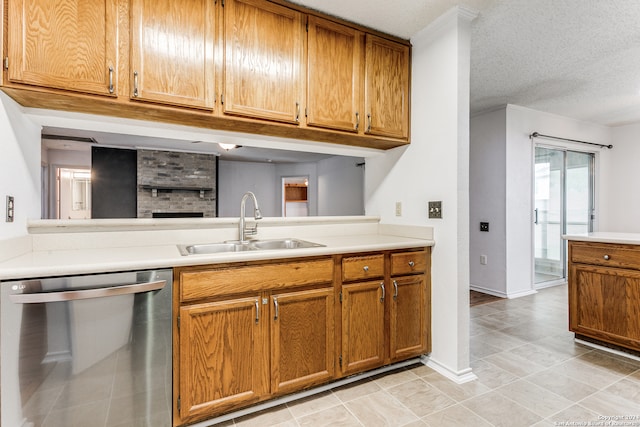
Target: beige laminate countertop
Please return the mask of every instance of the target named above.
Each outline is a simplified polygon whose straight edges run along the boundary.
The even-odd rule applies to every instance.
[[[591,232],[591,233],[568,235],[563,235],[564,240],[578,241],[591,242],[606,243],[623,244],[640,245],[640,233],[609,232]]]
[[[222,223],[215,232],[198,228],[150,230],[142,228],[131,230],[122,228],[110,230],[85,228],[80,232],[64,232],[60,230],[53,232],[37,233],[7,242],[0,242],[0,255],[5,255],[5,260],[0,263],[0,281],[19,279],[104,272],[109,272],[258,260],[290,258],[434,246],[433,233],[431,227],[384,225],[366,216],[361,221],[348,220],[344,223],[334,220],[330,223],[322,223],[321,220],[296,222],[275,220],[268,223],[257,237],[261,239],[284,237],[294,237],[325,245],[321,247],[299,249],[265,250],[182,256],[176,244],[210,243],[233,239],[237,233],[237,226],[228,221]],[[6,254],[11,252],[10,245],[16,247],[25,246],[21,254],[7,258]]]

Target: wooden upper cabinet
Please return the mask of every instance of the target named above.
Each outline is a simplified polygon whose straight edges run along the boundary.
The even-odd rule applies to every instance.
[[[409,46],[369,34],[366,34],[366,41],[365,104],[366,124],[365,133],[367,134],[397,138],[408,138],[409,116],[409,81],[410,51]]]
[[[303,91],[302,84],[304,32],[303,17],[301,13],[276,4],[258,0],[226,0],[224,7],[224,82],[223,103],[224,113],[271,120],[295,124],[299,122]]]
[[[55,88],[101,95],[116,94],[117,46],[117,0],[67,0],[63,1],[45,0],[13,0],[8,2],[8,81],[50,88]]]
[[[215,4],[210,0],[132,0],[131,8],[131,97],[135,99],[173,105],[186,106],[212,110],[215,103],[215,70],[214,55],[215,33]]]
[[[363,33],[352,28],[310,15],[308,21],[308,71],[307,92],[308,96],[307,125],[353,132],[358,132],[362,118],[360,112],[361,102],[362,71],[361,67],[363,55]]]

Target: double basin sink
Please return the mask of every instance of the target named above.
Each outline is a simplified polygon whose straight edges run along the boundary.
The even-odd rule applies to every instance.
[[[285,238],[286,239],[251,240],[247,242],[233,241],[204,244],[182,245],[177,245],[182,256],[205,254],[251,251],[260,250],[297,249],[319,247],[324,247],[325,245],[293,238]]]

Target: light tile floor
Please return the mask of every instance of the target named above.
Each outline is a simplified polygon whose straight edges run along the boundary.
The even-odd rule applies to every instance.
[[[640,362],[574,343],[573,334],[567,331],[567,285],[542,290],[537,294],[513,300],[502,300],[471,308],[471,365],[478,380],[461,385],[455,384],[424,365],[412,366],[259,413],[229,421],[223,426],[366,426],[430,426],[434,427],[533,426],[537,427],[571,425],[613,425],[640,426]]]

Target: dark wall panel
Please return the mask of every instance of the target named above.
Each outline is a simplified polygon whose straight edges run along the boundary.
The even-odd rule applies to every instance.
[[[92,218],[137,218],[137,154],[135,150],[120,149],[96,147],[92,147],[92,182],[91,186],[92,194]]]

